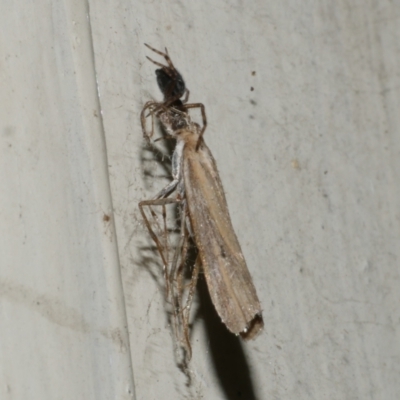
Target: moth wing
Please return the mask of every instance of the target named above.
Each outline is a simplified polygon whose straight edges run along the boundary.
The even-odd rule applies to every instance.
[[[239,334],[245,339],[252,339],[259,333],[263,326],[260,303],[237,238],[232,225],[225,196],[214,158],[207,146],[203,142],[197,152],[192,146],[185,147],[183,161],[183,173],[187,203],[196,244],[198,248],[211,298],[214,305],[220,317],[231,332]]]

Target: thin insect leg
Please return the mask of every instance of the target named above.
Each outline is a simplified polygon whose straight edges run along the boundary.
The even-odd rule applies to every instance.
[[[168,106],[170,102],[171,101],[163,102],[159,102],[154,101],[150,102],[146,103],[145,107],[141,114],[143,113],[145,109],[149,108],[151,108],[151,109],[148,114],[144,117],[144,119],[149,117],[150,115],[158,117],[160,113],[167,112],[168,110]],[[146,106],[149,103],[149,104],[146,108]]]
[[[169,111],[168,110],[163,103],[152,101],[150,101],[145,104],[140,114],[143,136],[149,144],[151,138],[154,135],[155,117],[158,117],[161,113]],[[147,131],[147,126],[146,119],[150,116],[151,118],[151,130],[149,134]],[[145,114],[148,109],[150,110],[147,115]]]
[[[156,107],[151,111],[155,114],[158,114],[163,111],[167,111],[168,107],[170,107],[176,101],[180,99],[181,95],[178,94],[178,95],[171,97],[167,100],[163,102],[156,103]],[[189,92],[190,93],[188,89],[185,89],[185,101],[180,101],[183,103],[188,100],[189,96]],[[186,108],[186,104],[182,107]]]
[[[187,109],[194,108],[200,108],[201,113],[203,125],[200,132],[196,147],[196,151],[197,151],[199,147],[202,140],[202,137],[207,126],[207,120],[206,116],[205,109],[204,105],[201,103],[193,103],[191,104],[185,104],[185,108]]]
[[[165,68],[166,66],[154,60],[147,56],[146,57],[147,59],[156,65],[162,68]],[[159,53],[162,54],[164,53]]]
[[[180,237],[173,259],[171,266],[171,280],[176,283],[178,293],[173,292],[174,301],[174,313],[177,308],[180,315],[181,303],[180,301],[182,293],[181,292],[181,288],[182,286],[179,280],[182,278],[179,275],[182,268],[182,264],[184,263],[185,254],[186,238],[185,234],[184,225],[181,220]],[[181,215],[183,210],[187,209],[184,201],[181,201]],[[178,261],[180,261],[179,267],[178,265]]]
[[[164,104],[159,102],[154,101],[150,101],[146,103],[141,112],[140,119],[141,117],[141,123],[143,135],[149,142],[150,138],[154,135],[154,123],[155,115],[157,118],[159,114],[167,111],[167,109]],[[146,120],[150,115],[151,117],[151,130],[150,134],[148,133],[147,132],[146,125]],[[147,115],[145,113],[149,108],[150,110]]]
[[[166,248],[170,247],[168,245],[169,240],[168,239],[167,225],[166,216],[166,208],[165,203],[163,206],[162,204],[162,210],[163,224],[164,240],[165,246]],[[167,262],[169,262],[168,257],[168,250],[167,253],[167,257],[166,255]]]
[[[143,206],[149,206],[150,209],[152,213],[153,219],[155,215],[154,213],[151,209],[150,205],[143,204],[139,204],[140,210],[146,226],[150,234],[150,235],[155,243],[163,263],[163,272],[166,289],[166,298],[170,297],[169,296],[170,289],[169,288],[169,284],[168,261],[168,256],[166,257],[164,253],[164,247],[162,243],[161,243],[151,227],[151,225],[144,211]]]
[[[181,282],[182,277],[180,274],[181,269],[180,264],[177,267],[178,263],[183,261],[180,258],[184,240],[182,236],[175,250],[173,260],[171,264],[170,283],[172,292],[171,296],[173,308],[174,330],[177,341],[181,343],[181,332],[182,328],[181,313],[180,309],[182,292],[181,294]]]
[[[202,121],[203,125],[201,129],[196,147],[196,152],[202,140],[202,137],[207,126],[207,119],[204,105],[201,103],[192,103],[190,104],[185,104],[184,106],[186,110],[196,108],[200,108],[201,113],[202,117]],[[171,109],[176,113],[181,115],[186,118],[187,114],[187,113],[175,108]]]
[[[168,54],[168,52],[166,48],[165,49],[166,52],[164,53],[156,49],[145,43],[145,46],[149,48],[149,49],[163,57],[166,61],[168,65],[171,69],[176,70]],[[164,67],[166,66],[153,60],[149,57],[146,56],[147,60],[148,59],[156,65],[162,68],[166,68]]]
[[[180,177],[174,177],[174,179],[158,193],[155,197],[157,199],[162,199],[169,195],[176,187],[179,182]]]
[[[185,318],[185,313],[186,304],[183,308],[183,303],[184,289],[186,285],[182,286],[182,277],[180,280],[181,289],[180,287],[180,301],[179,308],[180,318],[182,329],[182,339],[186,353],[185,358],[189,361],[192,356],[192,349],[190,341],[189,328],[188,322]],[[188,252],[189,238],[187,231],[185,233],[185,239],[184,244],[182,248],[182,259],[180,267],[180,276],[183,277],[185,273],[185,270]]]
[[[190,92],[187,88],[185,92],[185,97],[181,100],[183,104],[187,103],[187,102],[189,98]]]
[[[147,101],[143,108],[140,115],[142,128],[143,136],[149,141],[152,136],[153,136],[154,132],[154,107],[158,105],[160,103],[153,101],[149,101],[148,103]],[[152,126],[150,134],[147,132],[146,125],[146,120],[148,116],[150,116],[151,114],[152,120]],[[148,115],[144,115],[148,108],[150,111]]]
[[[150,109],[152,110],[144,117],[146,118],[150,116],[150,115],[155,116],[153,115],[157,116],[162,112],[167,110],[165,103],[161,102],[153,102],[154,108]]]
[[[152,113],[151,120],[151,138],[154,135],[154,131],[155,121],[154,115]]]
[[[181,235],[179,243],[174,256],[174,260],[172,264],[175,267],[171,268],[171,278],[172,282],[171,285],[174,289],[173,297],[174,299],[174,317],[176,320],[178,326],[175,331],[179,333],[177,339],[182,342],[183,347],[186,351],[187,359],[190,360],[192,352],[189,335],[187,334],[188,328],[185,324],[183,312],[182,301],[184,293],[184,287],[183,283],[188,249],[189,238],[188,233],[185,228],[187,210],[185,202],[183,200],[181,210]],[[179,259],[179,265],[177,264]]]
[[[202,117],[203,126],[202,129],[201,134],[204,132],[207,126],[207,119],[205,110],[205,106],[201,103],[192,103],[190,104],[185,104],[185,108],[187,109],[196,108],[200,108],[201,113]]]
[[[155,199],[165,198],[174,190],[175,190],[182,178],[181,171],[181,159],[182,155],[183,147],[179,145],[177,145],[174,152],[172,156],[172,161],[171,163],[173,180],[162,189],[155,197]]]
[[[186,305],[182,311],[183,326],[185,339],[186,343],[190,346],[190,340],[189,325],[190,313],[194,295],[197,284],[199,272],[200,256],[198,255],[196,259],[192,273],[191,281],[190,283],[188,296],[186,301]],[[188,361],[190,361],[192,353],[191,352],[191,346],[190,348],[190,353],[188,353]]]
[[[166,253],[165,259],[166,263],[166,265],[169,265],[169,254],[168,247],[169,249],[168,240],[167,228],[166,215],[166,208],[164,203],[161,207],[162,207],[162,209],[163,229],[161,230],[160,224],[159,224],[157,215],[150,206],[148,206],[152,217],[158,227],[158,230],[163,232],[163,243],[161,244],[162,248],[167,250]]]
[[[181,262],[181,253],[184,241],[184,236],[180,235],[179,240],[175,249],[173,258],[171,263],[169,279],[170,279],[171,294],[170,298],[172,303],[173,329],[174,333],[177,343],[180,343],[182,335],[181,333],[182,327],[182,322],[180,318],[180,295],[181,297],[180,289],[180,285],[177,279],[177,274],[179,271],[178,263]]]
[[[154,140],[154,142],[157,142],[163,140],[175,140],[177,139],[171,136],[166,136],[168,137],[160,137]]]
[[[164,251],[164,247],[153,230],[144,210],[144,207],[149,207],[152,213],[153,218],[156,217],[154,213],[151,209],[151,206],[155,206],[159,205],[164,206],[167,204],[179,203],[181,201],[176,199],[166,198],[167,199],[145,200],[139,203],[139,208],[146,226],[148,230],[151,237],[155,243],[163,263],[163,271],[166,287],[166,297],[169,298],[169,285],[170,279],[168,271],[168,256],[165,256]]]

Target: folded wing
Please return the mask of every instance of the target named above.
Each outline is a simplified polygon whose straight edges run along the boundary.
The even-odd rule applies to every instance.
[[[203,142],[197,152],[192,145],[185,146],[183,160],[183,172],[187,203],[196,244],[198,248],[212,301],[219,315],[230,331],[247,339],[252,339],[260,332],[263,326],[260,303],[238,241],[231,222],[225,196],[214,158],[207,146]]]

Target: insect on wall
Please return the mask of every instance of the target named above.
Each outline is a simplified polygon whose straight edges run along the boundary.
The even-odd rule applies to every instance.
[[[162,102],[150,101],[145,104],[141,114],[141,120],[144,137],[150,142],[154,134],[154,123],[157,119],[163,128],[167,138],[174,138],[176,142],[171,161],[172,180],[152,199],[141,201],[139,205],[145,224],[162,260],[166,297],[172,308],[174,330],[177,341],[184,351],[183,364],[186,366],[192,355],[190,340],[190,312],[199,272],[204,273],[211,298],[215,308],[222,321],[230,331],[246,340],[253,339],[261,332],[263,325],[260,303],[252,280],[231,222],[224,192],[215,161],[203,138],[207,122],[204,105],[200,103],[188,103],[189,94],[181,74],[177,71],[167,53],[160,52],[147,45],[154,52],[164,57],[168,65],[149,60],[161,68],[156,71],[158,85],[165,98]],[[168,225],[166,208],[171,205],[175,205],[178,211],[179,226],[172,227]],[[199,108],[202,116],[202,125],[193,122],[189,113],[191,108]],[[178,234],[177,246],[171,246],[169,237],[173,233]],[[147,125],[147,119],[151,119],[151,129]]]

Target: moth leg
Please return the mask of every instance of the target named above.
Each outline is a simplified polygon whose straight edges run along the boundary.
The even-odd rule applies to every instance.
[[[168,299],[170,290],[169,287],[171,278],[168,269],[168,254],[165,254],[165,247],[167,247],[167,242],[164,246],[160,241],[157,235],[154,231],[148,218],[144,210],[145,207],[149,207],[152,217],[156,221],[158,226],[157,216],[151,208],[151,206],[163,206],[164,230],[165,234],[166,235],[165,209],[165,205],[170,204],[178,203],[182,200],[167,198],[162,199],[144,200],[139,203],[139,208],[141,213],[147,229],[156,246],[162,260],[163,266],[163,271],[166,288],[166,296]],[[166,240],[166,236],[163,239]]]
[[[191,358],[192,352],[190,341],[188,325],[188,317],[184,316],[184,311],[189,312],[187,308],[187,301],[185,307],[182,306],[184,293],[184,287],[183,283],[188,249],[189,237],[188,232],[185,228],[187,221],[186,201],[177,199],[166,198],[162,199],[146,200],[139,203],[140,210],[150,235],[155,243],[162,259],[163,263],[164,278],[166,286],[166,297],[172,302],[173,322],[173,328],[176,339],[185,352],[183,359],[184,370],[187,363]],[[151,208],[153,206],[163,206],[164,233],[167,234],[165,211],[166,204],[178,204],[179,202],[181,206],[181,219],[180,236],[171,264],[168,261],[168,256],[165,252],[165,246],[154,231],[144,209],[145,207],[149,207],[153,219],[157,221],[157,216]],[[165,236],[163,243],[167,244],[167,239]],[[194,294],[190,293],[190,300]]]
[[[196,108],[200,108],[201,113],[202,117],[202,123],[203,125],[200,132],[196,147],[196,151],[197,151],[199,147],[202,140],[202,137],[207,126],[207,119],[205,110],[205,106],[201,103],[194,103],[190,104],[185,104],[185,108],[187,109]]]
[[[154,108],[158,108],[156,107],[160,104],[159,103],[154,101],[148,101],[144,106],[140,114],[143,137],[149,142],[154,133]],[[148,116],[151,116],[151,125],[152,125],[150,134],[147,131],[146,124],[146,120]],[[150,109],[150,111],[148,115],[145,114],[148,109]]]
[[[187,306],[183,307],[185,269],[187,260],[189,237],[188,232],[185,228],[187,213],[187,207],[184,199],[181,204],[181,230],[180,239],[174,255],[173,261],[171,265],[171,270],[174,304],[174,316],[176,324],[175,330],[177,333],[177,340],[181,343],[184,350],[185,350],[184,363],[185,365],[191,359],[192,351],[190,341],[188,322],[188,317],[186,321],[184,313]]]
[[[180,144],[177,144],[172,157],[171,164],[173,180],[160,191],[155,197],[155,199],[165,198],[167,196],[174,190],[175,190],[182,179],[181,163],[184,143]]]
[[[159,192],[155,197],[155,199],[163,199],[170,193],[175,189],[179,182],[180,177],[174,177],[174,179]]]
[[[139,203],[139,207],[148,229],[153,239],[156,243],[159,242],[156,236],[151,228],[150,224],[144,212],[143,206],[149,206],[151,211],[151,206],[158,205],[166,206],[166,204],[179,203],[182,199],[176,199],[166,198],[167,195],[176,189],[181,180],[182,176],[181,171],[181,161],[183,149],[182,144],[181,146],[177,145],[172,158],[172,170],[173,180],[167,185],[151,200],[144,200]],[[152,211],[152,216],[155,217],[155,215]]]
[[[192,354],[190,343],[189,323],[191,307],[192,305],[199,274],[199,265],[200,259],[198,254],[196,259],[192,273],[191,280],[189,286],[189,290],[185,306],[182,311],[183,327],[183,333],[185,338],[185,342],[189,345],[190,351],[188,354],[188,361],[190,361]]]

